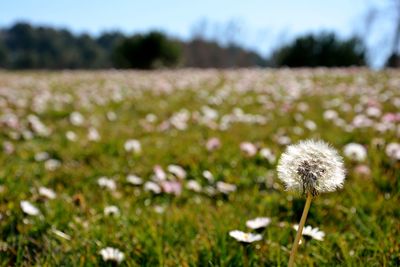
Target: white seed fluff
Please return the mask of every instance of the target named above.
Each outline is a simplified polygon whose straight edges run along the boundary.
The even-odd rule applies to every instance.
[[[326,143],[322,141],[306,140],[293,145],[289,145],[286,150],[282,155],[278,163],[277,169],[279,179],[282,180],[285,185],[287,190],[291,190],[306,193],[310,192],[314,195],[324,192],[331,192],[342,187],[345,177],[345,171],[342,157],[338,153],[336,150]]]

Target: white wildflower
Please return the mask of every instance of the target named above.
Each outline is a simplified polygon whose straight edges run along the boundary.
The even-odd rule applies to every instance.
[[[400,160],[400,144],[398,143],[396,143],[392,142],[394,143],[389,143],[386,147],[385,151],[387,156],[395,160]]]
[[[69,119],[72,125],[77,126],[79,126],[83,124],[84,122],[84,118],[82,114],[78,112],[75,111],[70,114]]]
[[[45,161],[45,169],[49,171],[54,171],[60,167],[61,166],[61,162],[59,160],[53,159],[49,159]]]
[[[186,178],[186,172],[181,166],[177,165],[174,165],[172,164],[167,167],[168,171],[177,177],[177,178],[182,179]]]
[[[77,136],[75,132],[71,131],[67,131],[65,135],[68,140],[73,142],[77,140]]]
[[[236,185],[227,183],[220,181],[216,183],[216,186],[218,191],[224,194],[228,194],[232,192],[236,191],[237,188]]]
[[[115,248],[109,247],[108,247],[101,249],[100,252],[99,252],[102,257],[104,261],[112,261],[117,263],[117,264],[121,263],[124,259],[124,253],[123,253],[119,250]]]
[[[139,185],[143,184],[143,180],[139,177],[133,174],[129,174],[126,179],[128,183],[129,183],[133,185]]]
[[[127,140],[124,144],[124,148],[126,152],[133,152],[137,154],[141,153],[142,149],[141,147],[141,143],[138,140],[134,139],[129,139],[131,140]]]
[[[191,180],[187,182],[186,187],[186,188],[195,192],[201,192],[202,188],[200,184],[196,181],[195,180]]]
[[[210,182],[213,182],[214,181],[214,177],[212,173],[210,171],[206,170],[202,172],[202,176]]]
[[[234,230],[229,232],[229,235],[233,238],[240,242],[245,243],[252,243],[256,241],[260,241],[262,239],[262,235],[260,234],[246,233],[238,230]]]
[[[367,156],[367,151],[363,145],[356,143],[350,143],[346,145],[343,150],[345,156],[348,158],[352,159],[352,160],[360,162],[365,160]]]
[[[87,140],[94,141],[99,141],[100,139],[101,138],[99,133],[96,128],[92,127],[90,127],[88,133],[87,138],[89,139]]]
[[[274,153],[269,149],[267,148],[262,148],[259,153],[261,157],[265,159],[271,164],[275,163],[276,157]]]
[[[324,142],[320,141],[306,140],[294,145],[290,145],[282,155],[277,166],[278,176],[280,180],[284,182],[287,190],[293,190],[305,193],[309,192],[316,195],[322,192],[330,192],[342,187],[345,177],[345,172],[342,159],[335,149]]]
[[[56,193],[51,189],[44,187],[39,187],[39,193],[40,195],[49,199],[55,199],[56,197]]]
[[[312,228],[309,224],[307,227],[306,225],[303,229],[302,235],[309,236],[314,239],[321,241],[323,241],[325,234],[324,232],[319,230],[319,228]],[[292,227],[297,231],[298,231],[299,224],[298,226],[297,224]]]
[[[245,155],[250,157],[255,155],[257,152],[257,147],[253,144],[249,142],[242,142],[240,145],[240,149]]]
[[[40,212],[38,208],[37,208],[32,204],[28,201],[21,201],[20,204],[22,211],[27,214],[32,216],[36,216],[40,214]]]
[[[266,227],[271,223],[271,219],[267,217],[257,217],[257,218],[250,220],[247,221],[246,224],[247,227],[254,230],[259,229],[265,228]]]
[[[161,187],[158,184],[154,182],[149,181],[144,184],[144,190],[147,191],[153,192],[155,194],[160,194],[162,190],[161,191]]]
[[[120,211],[118,207],[113,205],[109,206],[106,206],[104,209],[104,214],[107,216],[114,216],[118,217],[120,215]]]
[[[112,191],[115,191],[116,189],[116,185],[115,181],[106,177],[100,177],[97,181],[98,185],[103,188],[106,188]]]
[[[49,153],[45,152],[40,152],[36,153],[34,157],[36,162],[37,160],[38,162],[47,160],[48,158],[49,160]]]

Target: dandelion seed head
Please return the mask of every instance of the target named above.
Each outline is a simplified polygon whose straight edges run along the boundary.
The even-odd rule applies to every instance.
[[[286,150],[282,155],[277,166],[278,175],[279,179],[283,181],[287,190],[291,190],[306,193],[310,192],[314,196],[324,192],[331,192],[342,187],[345,177],[345,172],[342,157],[338,154],[336,150],[326,143],[322,141],[306,140],[293,145],[288,146]]]

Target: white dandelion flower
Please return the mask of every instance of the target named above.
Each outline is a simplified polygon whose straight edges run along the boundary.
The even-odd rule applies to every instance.
[[[290,145],[282,155],[277,166],[278,175],[279,179],[283,181],[287,190],[292,190],[317,195],[322,192],[330,192],[342,187],[345,177],[345,170],[344,170],[342,157],[337,152],[337,151],[323,141],[306,140],[294,145]]]
[[[124,253],[123,253],[119,250],[115,248],[109,247],[108,247],[101,249],[100,252],[99,252],[102,257],[104,261],[113,261],[119,264],[120,263],[124,260]]]
[[[247,227],[254,230],[261,229],[266,227],[271,223],[271,219],[267,217],[257,217],[257,218],[250,220],[247,221],[246,224]]]
[[[349,143],[344,147],[343,152],[346,157],[355,161],[356,161],[360,162],[365,160],[367,156],[367,151],[363,145],[356,143]]]
[[[40,210],[37,208],[32,204],[28,201],[21,201],[20,204],[22,211],[27,214],[32,216],[36,216],[40,214]]]
[[[387,156],[395,160],[400,160],[400,144],[398,143],[396,143],[392,142],[394,143],[389,143],[386,147],[385,151]]]
[[[323,241],[325,234],[324,232],[319,230],[319,228],[313,228],[309,225],[303,228],[302,235],[308,236],[314,239],[321,241]],[[297,231],[298,231],[299,225],[298,226],[297,224],[292,227]]]
[[[238,230],[234,230],[229,232],[229,235],[233,238],[242,243],[252,243],[258,241],[259,241],[262,239],[262,235],[260,234],[246,233]]]

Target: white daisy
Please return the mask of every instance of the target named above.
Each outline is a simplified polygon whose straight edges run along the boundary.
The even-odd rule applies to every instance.
[[[236,185],[227,183],[220,181],[216,183],[216,186],[218,191],[224,194],[228,194],[232,192],[236,191],[237,188]]]
[[[98,185],[103,188],[106,188],[112,191],[116,190],[116,185],[115,181],[106,177],[100,177],[97,181]]]
[[[97,129],[93,127],[90,127],[88,131],[88,133],[87,137],[89,141],[99,141],[101,138],[99,133]]]
[[[56,193],[51,189],[44,187],[39,187],[39,193],[40,195],[49,199],[55,199],[56,197]]]
[[[71,113],[69,118],[72,125],[77,126],[79,126],[83,124],[84,122],[84,118],[82,114],[78,112],[77,113],[76,111]]]
[[[187,182],[186,187],[186,188],[195,192],[201,192],[202,188],[200,184],[196,181],[195,180],[191,180]]]
[[[303,229],[302,235],[309,236],[314,239],[321,241],[323,241],[325,234],[324,232],[319,230],[319,228],[312,228],[312,227],[308,225],[309,226],[305,226]],[[292,227],[297,231],[298,231],[298,229],[299,225],[297,224]]]
[[[271,223],[271,219],[267,217],[257,217],[257,218],[250,220],[247,221],[246,224],[247,227],[254,230],[259,229],[265,228],[266,227]]]
[[[167,167],[168,171],[177,177],[177,178],[182,179],[186,178],[186,172],[181,166],[172,164]]]
[[[45,161],[44,166],[45,164],[45,169],[49,171],[54,171],[60,167],[61,166],[61,162],[59,160],[55,159],[49,159]]]
[[[267,148],[262,148],[259,153],[261,157],[265,159],[271,164],[275,163],[276,157],[274,153],[269,149]]]
[[[206,170],[202,172],[202,176],[210,182],[213,182],[214,181],[214,177],[212,173],[210,171]]]
[[[27,214],[32,216],[36,216],[40,214],[40,210],[37,208],[32,204],[28,201],[21,201],[20,204],[22,211]]]
[[[134,139],[129,139],[131,140],[127,140],[124,144],[124,148],[126,152],[133,152],[137,154],[141,153],[142,149],[141,144],[138,140]]]
[[[144,184],[144,190],[147,191],[153,192],[155,194],[160,194],[162,190],[160,186],[156,183],[151,181],[149,181]]]
[[[108,247],[101,249],[100,252],[99,252],[102,257],[104,261],[113,261],[119,264],[120,263],[124,260],[124,253],[123,253],[119,250],[115,248],[109,247]]]
[[[139,177],[133,174],[129,174],[126,179],[128,183],[129,183],[133,185],[139,185],[143,184],[143,180]]]
[[[259,241],[262,239],[262,235],[260,234],[246,233],[238,230],[234,230],[229,232],[229,235],[233,238],[240,242],[245,243],[252,243],[258,241]]]

